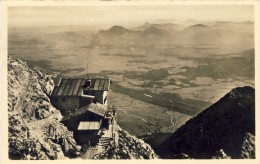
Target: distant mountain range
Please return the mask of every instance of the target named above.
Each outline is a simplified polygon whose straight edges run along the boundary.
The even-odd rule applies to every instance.
[[[187,122],[167,139],[163,143],[158,146],[156,152],[163,158],[179,158],[186,157],[202,159],[207,158],[211,158],[215,156],[220,152],[231,158],[255,158],[255,107],[255,90],[251,87],[246,86],[233,89],[232,91],[227,94],[217,102]]]
[[[151,28],[155,28],[166,32],[170,34],[172,34],[182,29],[184,27],[181,25],[170,23],[154,24],[146,23],[138,27],[134,28],[132,28],[132,30],[139,31],[144,31]]]
[[[163,43],[166,44],[191,44],[195,45],[202,44],[230,45],[246,44],[253,45],[254,41],[254,23],[249,21],[245,22],[240,22],[218,21],[201,24],[195,24],[187,26],[183,25],[169,23],[157,24],[153,24],[145,23],[144,25],[134,28],[128,29],[124,27],[120,26],[114,26],[107,30],[101,30],[96,34],[92,37],[91,44],[93,46],[112,46],[145,45],[154,45]]]

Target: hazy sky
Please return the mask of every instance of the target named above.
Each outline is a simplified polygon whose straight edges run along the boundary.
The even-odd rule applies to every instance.
[[[254,21],[254,7],[246,5],[232,5],[218,6],[214,5],[202,6],[176,6],[171,5],[165,6],[149,6],[144,6],[76,6],[61,6],[41,7],[42,6],[35,7],[8,7],[8,18],[10,27],[17,26],[38,26],[61,25],[86,25],[104,28],[115,25],[120,25],[128,27],[131,27],[142,24],[146,22],[153,23],[178,23],[186,21],[187,19],[204,20],[208,21],[212,20],[231,21]]]

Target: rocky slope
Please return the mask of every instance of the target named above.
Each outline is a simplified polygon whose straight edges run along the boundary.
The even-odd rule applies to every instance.
[[[17,59],[16,60],[9,57],[8,60],[8,108],[9,130],[8,134],[9,144],[9,155],[10,159],[63,159],[67,156],[74,156],[77,152],[78,148],[73,138],[73,135],[66,127],[59,123],[60,118],[62,117],[59,111],[54,108],[50,103],[48,96],[51,92],[53,88],[53,81],[47,76],[42,74],[38,69],[27,66],[25,63]]]
[[[190,120],[173,134],[165,141],[157,147],[156,152],[163,158],[183,158],[183,153],[190,158],[241,158],[255,158],[255,90],[251,87],[240,87],[234,89],[223,97],[219,101]]]
[[[44,75],[37,69],[29,66],[23,61],[9,57],[8,62],[8,107],[9,129],[8,137],[9,141],[9,159],[62,159],[76,157],[80,152],[80,146],[78,146],[73,138],[73,133],[67,130],[67,129],[60,121],[62,117],[59,111],[52,106],[48,97],[53,89],[53,82],[49,76]],[[108,150],[103,153],[96,156],[95,159],[153,159],[158,158],[151,147],[142,140],[130,135],[123,129],[119,128],[119,146],[115,149]]]
[[[102,154],[96,156],[95,159],[155,159],[159,158],[155,153],[151,146],[146,143],[142,140],[137,138],[136,137],[129,134],[128,132],[121,128],[118,129],[119,135],[119,145],[117,148],[108,150],[108,151]]]

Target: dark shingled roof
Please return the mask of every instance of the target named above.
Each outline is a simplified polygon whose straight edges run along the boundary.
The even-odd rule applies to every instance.
[[[88,80],[92,81],[88,89],[91,91],[95,91],[99,90],[103,91],[107,91],[109,90],[110,80],[108,79],[103,79],[99,78],[99,79],[61,79],[61,80],[58,86],[55,86],[53,92],[52,91],[52,96],[81,96],[84,86]]]
[[[101,104],[92,104],[94,103],[90,104],[87,106],[85,106],[81,108],[76,111],[71,115],[64,116],[62,120],[63,121],[69,120],[70,119],[74,117],[76,117],[85,113],[88,111],[89,111],[98,115],[104,117],[105,114],[107,110],[107,107]]]
[[[87,110],[103,117],[105,114],[107,110],[107,107],[103,105],[99,104],[91,104],[87,106]]]

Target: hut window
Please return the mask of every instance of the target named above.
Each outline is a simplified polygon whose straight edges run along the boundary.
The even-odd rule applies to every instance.
[[[104,104],[106,104],[107,99],[107,95],[104,100]]]

